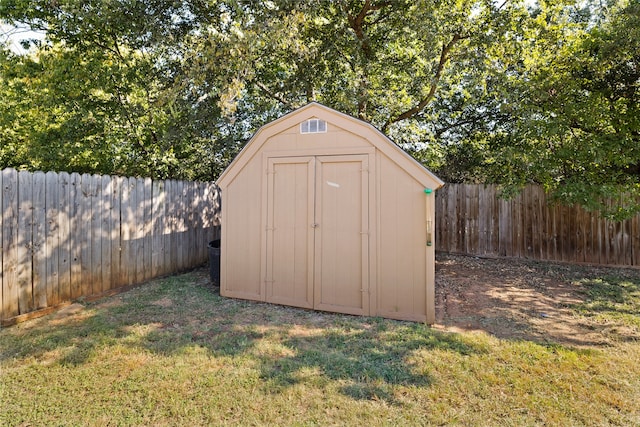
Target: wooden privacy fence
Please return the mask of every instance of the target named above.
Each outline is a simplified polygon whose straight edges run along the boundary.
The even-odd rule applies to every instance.
[[[207,243],[214,237],[219,213],[219,197],[216,184],[210,183],[116,177],[71,173],[38,172],[34,173],[5,169],[0,173],[0,258],[2,268],[0,272],[0,322],[21,315],[59,305],[83,296],[98,295],[119,287],[141,283],[152,278],[177,272],[203,264],[208,258]]]
[[[517,196],[510,200],[499,199],[497,185],[448,184],[436,192],[436,248],[441,251],[474,255],[515,257],[560,261],[615,265],[640,266],[640,216],[620,222],[606,220],[596,212],[589,212],[577,206],[572,207],[548,203],[544,190],[539,186],[529,185]]]

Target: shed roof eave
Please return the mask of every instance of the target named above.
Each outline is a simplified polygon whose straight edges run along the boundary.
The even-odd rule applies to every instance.
[[[364,121],[315,102],[312,102],[279,118],[260,127],[249,141],[215,182],[222,188],[228,185],[247,162],[257,153],[269,137],[303,120],[313,117],[318,117],[329,122],[343,122],[343,127],[347,123],[356,124],[370,135],[362,135],[373,145],[384,154],[404,169],[425,186],[433,186],[436,190],[444,185],[443,181],[397,145],[387,136],[370,123]]]

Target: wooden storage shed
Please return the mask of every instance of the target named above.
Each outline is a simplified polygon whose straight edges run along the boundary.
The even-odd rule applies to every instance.
[[[435,322],[434,281],[434,191],[444,183],[371,125],[317,103],[311,103],[262,127],[217,180],[222,197],[221,234],[221,295],[225,296],[349,314],[378,316],[431,323]]]

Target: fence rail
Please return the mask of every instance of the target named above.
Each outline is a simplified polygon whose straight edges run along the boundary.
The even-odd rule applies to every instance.
[[[518,257],[546,260],[615,265],[640,266],[640,215],[621,222],[606,220],[596,212],[588,212],[577,206],[570,207],[549,203],[542,187],[531,185],[526,187],[523,192],[510,201],[498,197],[497,186],[489,185],[447,184],[436,193],[436,247],[439,251],[475,255]]]
[[[102,176],[76,173],[28,172],[5,169],[0,174],[0,321],[61,304],[85,296],[97,295],[116,288],[141,283],[155,277],[178,272],[203,264],[208,259],[207,242],[213,238],[218,223],[219,201],[217,186],[211,183]]]

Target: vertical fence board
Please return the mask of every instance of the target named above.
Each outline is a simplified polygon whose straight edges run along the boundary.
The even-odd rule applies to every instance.
[[[547,199],[543,189],[540,188],[541,201],[540,203],[541,217],[541,221],[540,228],[541,226],[540,246],[540,259],[546,259],[549,251],[550,234],[550,217],[549,202]]]
[[[100,230],[101,248],[100,254],[102,265],[101,285],[102,292],[111,289],[111,275],[112,263],[111,258],[112,252],[112,248],[113,212],[112,200],[113,196],[113,180],[108,176],[99,177],[101,184],[100,204],[102,213]]]
[[[164,246],[163,242],[164,226],[164,217],[165,187],[165,181],[154,181],[152,185],[152,215],[153,219],[152,228],[152,277],[158,277],[164,274],[164,269],[162,268],[164,264]]]
[[[193,205],[195,201],[195,188],[194,190],[195,183],[186,183],[187,190],[186,195],[187,221],[186,229],[187,239],[188,266],[195,264],[197,260],[195,234],[195,210]]]
[[[595,254],[594,248],[593,223],[593,217],[592,212],[584,211],[582,215],[582,220],[584,223],[584,230],[585,234],[584,239],[584,258],[585,262],[592,262]]]
[[[568,257],[567,255],[569,246],[569,220],[567,217],[569,214],[568,208],[559,204],[555,208],[556,213],[556,217],[559,221],[558,228],[557,243],[559,260],[566,261]]]
[[[465,209],[467,213],[465,224],[465,251],[472,253],[476,253],[477,249],[477,236],[478,238],[477,229],[478,216],[477,201],[477,186],[469,184],[470,185],[465,185]]]
[[[514,251],[513,257],[525,257],[524,244],[525,246],[524,235],[524,230],[523,209],[524,211],[523,202],[524,193],[519,193],[514,198],[512,202],[513,207],[514,219],[512,226],[512,234],[515,240]]]
[[[557,259],[561,261],[567,259],[565,251],[568,245],[568,233],[566,232],[567,226],[567,218],[564,216],[567,215],[567,208],[559,204],[557,204],[553,207],[555,212],[557,221],[557,226],[556,243],[558,252]]]
[[[194,222],[194,218],[193,217],[194,211],[192,207],[193,199],[193,188],[192,183],[185,182],[185,231],[186,237],[185,242],[187,246],[185,249],[185,253],[187,254],[185,268],[195,262],[195,242],[193,226]]]
[[[176,226],[174,232],[176,236],[175,242],[177,258],[177,270],[181,272],[184,268],[185,261],[184,244],[180,237],[183,236],[184,228],[184,216],[178,213],[183,212],[184,200],[184,181],[176,181],[176,193],[175,195],[176,205],[173,213]]]
[[[144,199],[143,211],[144,215],[143,238],[143,243],[144,251],[143,256],[144,260],[143,275],[143,280],[148,281],[152,276],[153,271],[152,266],[152,253],[153,249],[152,228],[153,227],[152,220],[152,207],[153,203],[152,184],[152,180],[148,178],[143,179],[144,192],[145,196]]]
[[[136,283],[142,281],[143,251],[142,230],[144,226],[143,206],[144,200],[144,188],[141,178],[130,179],[131,193],[131,209],[132,215],[131,219],[133,222],[131,225],[131,254],[132,260],[130,278],[130,284]]]
[[[544,193],[540,187],[533,187],[535,192],[534,207],[534,220],[536,225],[535,232],[535,238],[534,257],[538,259],[542,258],[543,248],[543,244],[545,237],[545,232],[544,227],[545,219],[543,215],[544,209]]]
[[[16,276],[19,292],[18,304],[20,313],[26,313],[33,310],[32,265],[33,258],[32,255],[32,210],[33,206],[32,195],[32,182],[33,178],[32,174],[26,171],[20,171],[18,174],[18,229],[17,262]]]
[[[192,233],[193,237],[193,260],[194,264],[198,264],[202,262],[202,255],[203,251],[202,240],[202,222],[201,217],[204,211],[204,206],[202,202],[201,193],[201,182],[195,182],[190,185],[192,185],[193,197],[191,207],[193,211]]]
[[[448,207],[449,216],[450,220],[450,230],[449,235],[450,251],[455,252],[460,252],[457,242],[458,242],[458,222],[459,214],[457,204],[457,198],[458,186],[452,186],[450,188],[447,207]]]
[[[566,260],[570,262],[576,262],[578,259],[578,239],[579,235],[577,221],[577,214],[575,206],[565,208],[568,210],[566,218],[568,218],[569,244],[569,246],[566,250],[567,255]]]
[[[591,215],[592,220],[591,224],[592,236],[592,248],[593,254],[591,262],[598,263],[602,263],[602,236],[600,226],[600,224],[602,221],[598,212],[592,212]]]
[[[622,252],[621,256],[618,260],[618,265],[631,265],[631,250],[630,246],[631,236],[631,220],[624,220],[621,224],[621,231],[622,235],[621,247]]]
[[[630,264],[635,266],[639,266],[640,264],[640,216],[637,215],[631,219],[630,232],[631,239],[630,243],[631,247],[631,260]]]
[[[165,214],[164,241],[165,252],[164,254],[166,267],[170,271],[177,271],[176,266],[176,257],[174,241],[175,237],[174,228],[174,222],[173,211],[175,204],[175,181],[171,180],[166,180],[166,193]]]
[[[91,290],[92,294],[98,294],[103,291],[102,280],[102,219],[104,208],[102,196],[102,177],[95,175],[90,176],[91,184],[91,192],[90,196],[91,204],[91,251],[91,276]]]
[[[435,197],[434,203],[435,207],[434,208],[436,212],[441,212],[441,216],[435,216],[435,226],[434,233],[439,233],[435,235],[436,241],[440,243],[440,247],[447,248],[446,235],[446,223],[445,225],[446,217],[446,209],[444,206],[444,202],[446,199],[442,197]],[[209,197],[208,192],[208,188],[205,188],[205,200],[208,200]],[[207,212],[208,215],[208,209]]]
[[[58,206],[58,215],[57,215],[59,227],[58,244],[58,302],[61,303],[71,300],[71,256],[70,247],[71,241],[70,228],[73,222],[71,216],[72,203],[71,194],[71,179],[68,173],[64,172],[58,175],[58,181],[59,185],[58,192],[59,197]]]
[[[135,283],[140,283],[144,281],[144,255],[145,249],[143,236],[145,224],[144,209],[145,200],[144,185],[144,180],[140,178],[136,178],[135,185],[136,203],[134,213],[136,221],[134,241],[135,243]]]
[[[83,236],[82,221],[83,222],[81,176],[77,173],[70,174],[70,216],[71,220],[69,245],[70,251],[70,257],[71,267],[70,271],[71,285],[71,299],[79,298],[82,294],[82,249],[81,244]]]
[[[2,262],[3,282],[3,289],[2,312],[5,319],[19,314],[18,304],[19,290],[16,278],[18,258],[17,252],[18,240],[18,215],[17,211],[18,201],[18,174],[16,170],[12,169],[6,169],[2,171],[3,196],[2,197],[2,242],[3,252]]]
[[[605,263],[612,263],[614,259],[613,252],[613,247],[611,235],[613,234],[613,223],[609,220],[605,219],[603,223],[603,242],[605,249]]]
[[[52,291],[48,290],[47,273],[46,220],[46,197],[45,175],[42,171],[32,174],[33,182],[32,204],[33,208],[32,215],[32,284],[34,305],[35,309],[47,308],[47,297]]]
[[[499,255],[499,229],[500,225],[499,216],[499,207],[498,202],[496,198],[497,193],[497,189],[495,185],[488,186],[490,190],[491,212],[492,212],[491,217],[492,225],[491,229],[492,235],[491,242],[491,255]]]
[[[196,226],[196,250],[199,257],[198,259],[198,263],[203,263],[207,261],[208,255],[207,245],[209,240],[206,238],[205,229],[205,220],[204,215],[207,214],[207,209],[205,197],[205,182],[199,182],[197,186],[196,201],[197,208],[195,217],[196,221],[195,228]]]
[[[133,209],[135,205],[134,195],[132,195],[132,190],[131,181],[136,179],[129,178],[125,178],[122,183],[121,219],[122,238],[121,243],[122,247],[121,260],[121,285],[128,285],[134,282],[132,275],[132,264],[135,264],[135,251],[133,250],[132,239],[133,232],[135,227]]]
[[[213,230],[215,234],[215,238],[222,239],[220,224],[221,208],[221,195],[219,189],[213,182],[210,186],[210,193],[213,197],[213,201],[212,206],[214,206],[214,211],[212,211],[213,220],[211,225]]]
[[[546,243],[547,249],[545,255],[545,259],[554,259],[555,245],[555,220],[554,205],[551,201],[547,201],[547,220],[545,225],[547,232],[547,239]]]
[[[531,219],[533,215],[532,210],[533,200],[533,196],[529,185],[527,185],[521,194],[522,198],[522,210],[521,214],[522,222],[520,228],[522,237],[521,254],[522,258],[531,258],[533,255],[533,226]]]
[[[492,229],[491,220],[492,214],[489,196],[489,192],[486,186],[478,189],[478,213],[479,217],[478,228],[479,237],[478,252],[484,255],[491,253],[491,227]]]
[[[81,177],[80,190],[81,222],[80,227],[82,231],[81,239],[78,241],[81,248],[81,295],[92,295],[92,258],[91,253],[92,235],[91,231],[92,225],[92,190],[93,192],[91,174],[83,174]]]
[[[460,186],[453,187],[452,197],[450,200],[450,204],[452,223],[453,224],[452,231],[452,248],[454,252],[463,252],[460,246],[461,226],[460,213],[465,210],[460,208],[460,203],[459,194],[463,191]]]
[[[212,213],[214,206],[209,204],[209,198],[208,194],[209,192],[207,183],[202,182],[202,193],[203,213],[200,217],[202,221],[202,242],[204,246],[203,251],[203,261],[208,261],[208,251],[207,246],[210,241],[214,239],[210,232],[210,228],[213,223],[213,218]]]
[[[122,224],[121,220],[122,204],[122,194],[124,183],[124,178],[120,177],[112,177],[112,215],[111,244],[111,287],[114,288],[120,287],[126,283],[123,278],[121,263],[122,249]]]
[[[48,172],[45,176],[45,206],[44,204],[45,218],[44,224],[45,228],[45,270],[46,298],[49,306],[55,305],[60,302],[59,297],[60,286],[59,279],[59,262],[60,236],[59,215],[60,185],[58,173]]]
[[[447,233],[447,226],[446,222],[447,218],[446,201],[446,197],[438,197],[436,192],[435,203],[435,211],[441,214],[435,216],[435,228],[434,233],[438,233],[435,236],[436,240],[441,248],[448,248]],[[205,188],[205,200],[209,200],[208,188]],[[207,208],[207,215],[209,212]],[[206,220],[210,219],[205,217]]]
[[[499,230],[499,256],[513,256],[511,245],[513,241],[512,236],[512,206],[511,201],[505,200],[501,198],[498,202],[500,223]]]
[[[577,262],[585,262],[586,236],[586,232],[582,209],[576,206],[575,205],[572,209],[573,222],[573,227],[575,239],[575,245],[572,249],[572,253],[574,254],[574,260]]]

